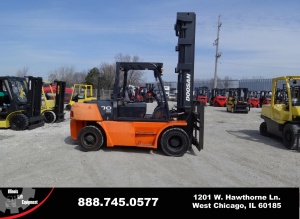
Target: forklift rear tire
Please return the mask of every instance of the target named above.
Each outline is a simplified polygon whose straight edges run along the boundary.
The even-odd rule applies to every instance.
[[[286,124],[283,129],[283,142],[285,147],[290,150],[295,150],[297,147],[297,138],[298,130],[300,129],[298,125],[294,124]]]
[[[12,130],[17,130],[15,131],[23,130],[27,129],[29,125],[29,120],[27,116],[23,114],[17,114],[13,115],[10,119],[10,126]]]
[[[170,128],[163,132],[160,142],[160,145],[163,152],[168,155],[171,156],[177,157],[182,156],[186,153],[190,146],[190,140],[187,134],[183,129],[179,128]]]
[[[56,120],[56,114],[52,111],[46,111],[43,113],[45,118],[44,119],[45,123],[54,123]]]
[[[100,149],[103,146],[104,142],[104,138],[101,130],[98,128],[94,126],[87,126],[81,129],[81,130],[78,134],[78,143],[82,150],[87,152],[88,151],[96,151]]]

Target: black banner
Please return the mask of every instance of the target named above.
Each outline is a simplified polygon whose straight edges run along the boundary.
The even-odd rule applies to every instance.
[[[84,218],[108,215],[113,216],[127,215],[144,217],[157,216],[162,213],[169,217],[183,215],[199,214],[199,217],[207,216],[211,217],[228,215],[232,218],[237,218],[243,216],[249,216],[273,218],[280,218],[284,215],[288,216],[290,219],[299,218],[299,188],[1,188],[0,197],[0,219],[5,218],[60,218],[64,217],[71,218]]]

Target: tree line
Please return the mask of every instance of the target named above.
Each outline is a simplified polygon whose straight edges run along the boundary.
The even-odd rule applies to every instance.
[[[56,80],[61,81],[65,81],[67,87],[71,87],[75,84],[88,84],[94,87],[98,87],[98,81],[101,88],[105,90],[112,90],[113,88],[115,78],[116,66],[116,62],[139,62],[141,61],[140,57],[136,56],[124,55],[120,53],[115,56],[115,62],[113,63],[109,63],[105,62],[101,63],[99,67],[94,67],[86,71],[78,72],[75,71],[74,67],[61,67],[48,73],[47,81],[52,83]],[[129,71],[128,73],[127,80],[128,84],[137,85],[144,84],[145,82],[143,78],[143,71]],[[29,68],[25,67],[20,69],[16,72],[16,76],[20,77],[24,77],[29,75]],[[122,77],[121,80],[122,83]]]
[[[75,84],[87,84],[91,85],[96,88],[99,86],[105,90],[112,90],[113,88],[115,78],[116,66],[116,62],[140,62],[141,58],[137,56],[124,55],[120,53],[115,56],[115,63],[102,62],[99,67],[94,67],[88,70],[80,72],[76,72],[75,67],[61,67],[52,71],[48,73],[47,81],[52,83],[56,80],[61,81],[65,81],[67,87],[71,87]],[[129,71],[128,73],[127,80],[128,84],[134,85],[138,86],[146,83],[143,77],[143,71]],[[230,87],[230,83],[231,77],[226,76],[223,81],[218,77],[218,88],[226,88]],[[16,76],[20,77],[29,76],[29,68],[25,67],[16,71]],[[210,79],[210,82],[213,86],[213,80],[215,79]],[[122,77],[120,77],[120,83],[122,83]]]

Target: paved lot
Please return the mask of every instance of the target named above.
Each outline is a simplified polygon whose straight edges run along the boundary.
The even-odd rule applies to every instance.
[[[124,147],[104,148],[96,152],[83,152],[79,150],[77,144],[70,139],[69,120],[69,113],[66,111],[66,119],[63,123],[49,124],[37,129],[17,132],[10,130],[0,130],[0,162],[2,168],[0,174],[0,186],[5,187],[300,187],[299,151],[288,151],[282,144],[282,140],[277,138],[269,138],[261,136],[259,132],[259,126],[262,121],[260,117],[261,108],[252,108],[248,114],[231,113],[226,112],[226,108],[220,108],[208,106],[205,109],[205,128],[204,149],[199,152],[195,147],[182,157],[169,157],[157,150]]]

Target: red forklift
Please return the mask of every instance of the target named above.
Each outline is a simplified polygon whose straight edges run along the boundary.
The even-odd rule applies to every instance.
[[[260,91],[259,97],[260,101],[260,107],[261,107],[266,104],[271,104],[272,91]]]
[[[154,97],[152,95],[153,92],[155,87],[154,84],[155,83],[146,83],[146,93],[144,99],[146,103],[153,103]]]
[[[260,103],[259,92],[257,91],[248,91],[248,103],[250,107],[259,108],[261,106]]]
[[[213,88],[211,91],[210,97],[209,100],[210,106],[219,107],[226,107],[227,99],[228,92],[227,89],[223,88],[224,89]]]
[[[204,87],[196,87],[195,90],[195,96],[197,101],[199,102],[203,102],[206,107],[209,101],[209,97],[208,99],[209,94],[209,90],[207,86],[202,86]]]
[[[147,87],[143,86],[136,86],[135,89],[134,93],[135,97],[134,101],[145,101],[147,92]]]

